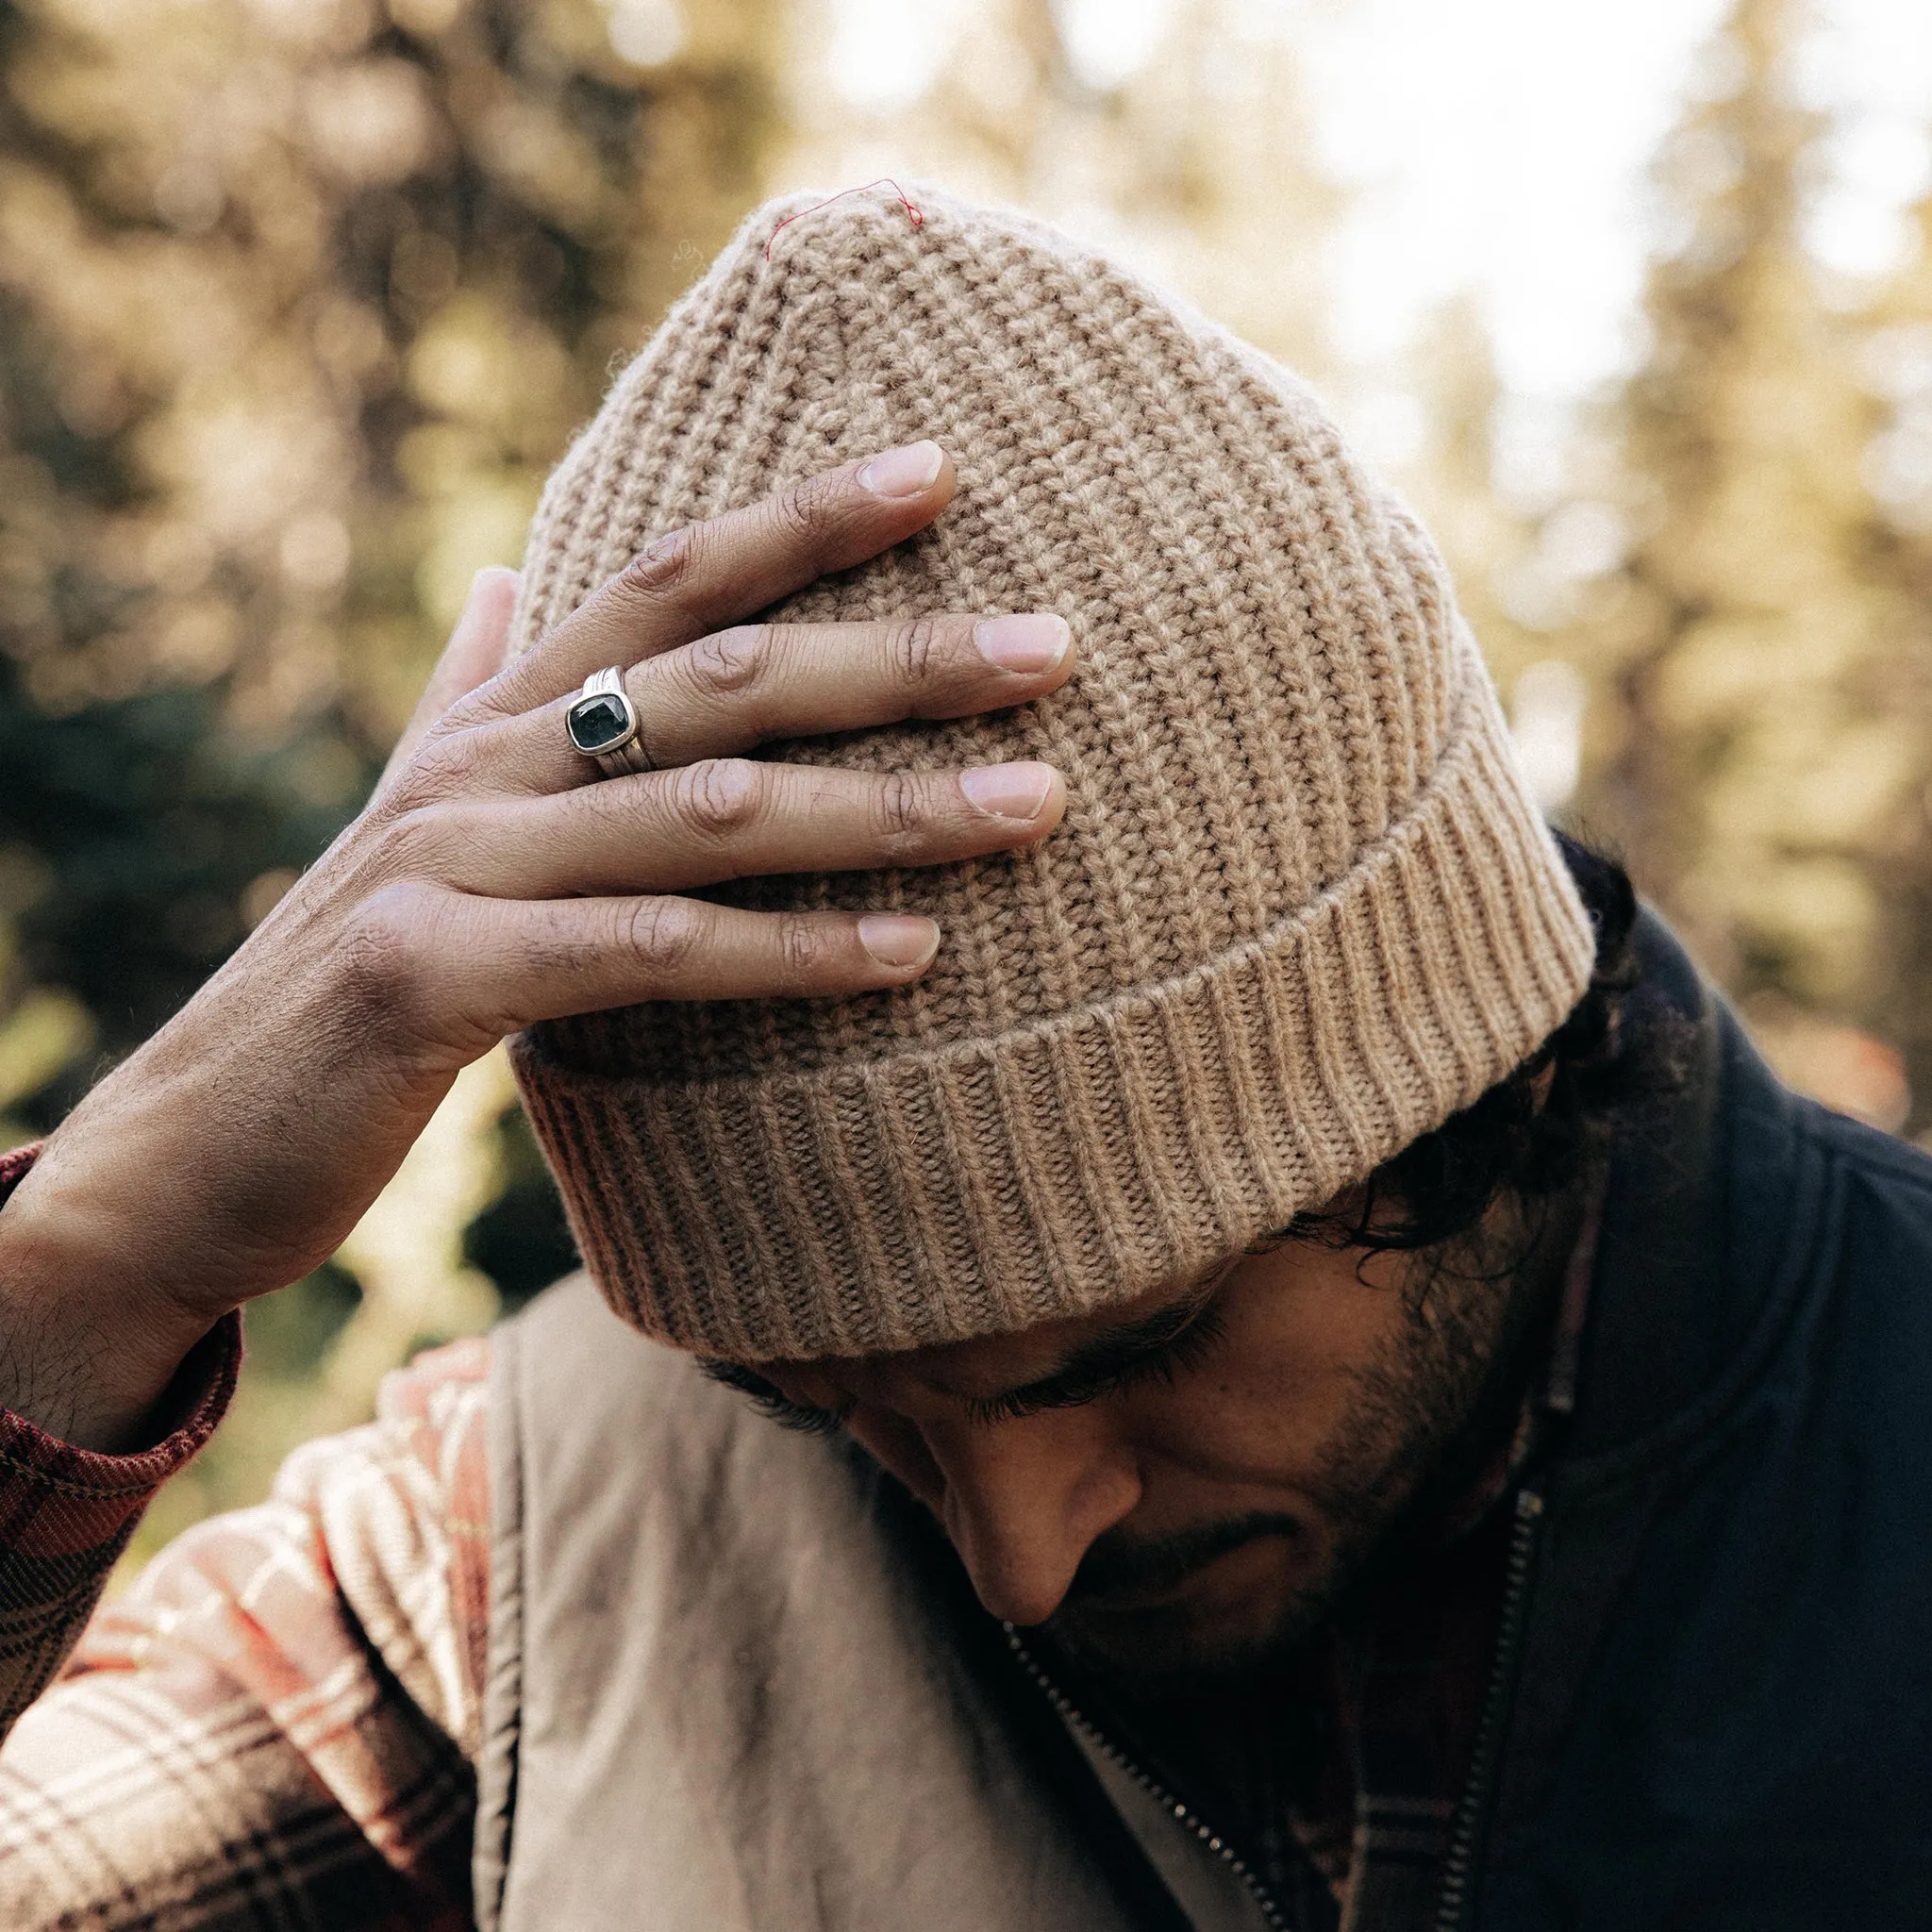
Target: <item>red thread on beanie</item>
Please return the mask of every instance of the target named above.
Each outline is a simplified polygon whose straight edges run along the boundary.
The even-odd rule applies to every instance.
[[[896,181],[890,177],[880,177],[872,182],[843,191],[796,212],[778,223],[765,244],[764,257],[769,262],[773,245],[785,226],[805,216],[817,211],[848,195],[867,192],[881,185],[890,187],[898,200],[907,209],[912,227],[916,229],[923,226],[924,217],[923,212],[905,193]]]

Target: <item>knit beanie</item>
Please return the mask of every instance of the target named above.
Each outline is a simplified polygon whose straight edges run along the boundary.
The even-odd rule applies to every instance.
[[[759,208],[625,372],[550,481],[530,535],[516,639],[527,647],[658,536],[894,444],[936,439],[957,465],[957,498],[925,532],[774,608],[797,622],[1056,610],[1073,626],[1078,665],[1064,688],[1023,708],[771,746],[763,757],[882,772],[1040,758],[1064,774],[1064,824],[1034,850],[927,869],[750,879],[708,895],[744,908],[904,910],[932,916],[943,935],[934,965],[912,985],[848,999],[657,1003],[539,1025],[514,1043],[518,1078],[588,1267],[623,1318],[675,1346],[746,1362],[888,1352],[1009,1331],[1185,1285],[1345,1189],[1507,1074],[1560,1024],[1586,988],[1594,955],[1590,923],[1516,764],[1493,691],[1433,544],[1294,376],[1094,250],[1028,218],[912,188],[916,213],[885,187],[831,201],[795,194]]]

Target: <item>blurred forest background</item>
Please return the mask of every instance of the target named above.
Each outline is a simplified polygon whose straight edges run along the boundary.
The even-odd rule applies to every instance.
[[[1646,278],[1626,362],[1524,440],[1477,301],[1449,298],[1373,370],[1339,342],[1327,266],[1353,192],[1317,153],[1299,23],[1352,1],[1137,0],[1131,59],[1048,0],[958,0],[931,71],[876,98],[839,92],[824,69],[855,34],[896,35],[907,16],[867,0],[0,0],[0,1146],[31,1137],[181,1002],[357,808],[477,566],[516,559],[542,476],[608,379],[752,204],[776,187],[909,173],[1027,204],[1109,239],[1318,382],[1420,501],[1450,555],[1548,808],[1622,852],[1794,1082],[1893,1131],[1924,1133],[1932,1101],[1932,192],[1906,210],[1908,244],[1856,275],[1820,255],[1814,218],[1835,125],[1807,94],[1802,0],[1737,0],[1678,83],[1647,189]],[[570,1264],[568,1244],[499,1056],[472,1072],[336,1263],[252,1311],[244,1394],[217,1445],[161,1498],[145,1547],[206,1509],[253,1498],[293,1441],[367,1414],[378,1376],[421,1342],[477,1328]],[[1580,72],[1524,84],[1589,88]]]

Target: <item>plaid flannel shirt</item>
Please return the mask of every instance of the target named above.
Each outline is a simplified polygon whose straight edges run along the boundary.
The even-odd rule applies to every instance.
[[[487,1337],[433,1350],[385,1381],[374,1424],[308,1444],[288,1458],[265,1504],[206,1521],[171,1542],[121,1600],[87,1619],[148,1497],[206,1441],[231,1394],[241,1342],[231,1320],[190,1367],[182,1422],[150,1450],[125,1457],[80,1452],[0,1410],[0,1724],[13,1721],[0,1757],[0,1923],[11,1932],[225,1932],[275,1926],[323,1932],[460,1932],[471,1926],[469,1869],[488,1621]],[[1291,1890],[1307,1932],[1342,1913],[1354,1932],[1409,1932],[1415,1913],[1369,1907],[1427,1897],[1467,1757],[1501,1573],[1481,1535],[1458,1542],[1436,1587],[1404,1589],[1391,1624],[1339,1642],[1328,1665],[1317,1776],[1304,1783],[1286,1829],[1328,1883]],[[0,1202],[30,1157],[0,1162]]]
[[[0,1924],[12,1931],[263,1932],[461,1932],[470,1925],[469,1866],[483,1642],[487,1627],[486,1341],[465,1341],[425,1356],[384,1385],[375,1424],[306,1446],[284,1464],[268,1502],[200,1524],[172,1542],[119,1602],[87,1619],[153,1491],[206,1441],[233,1392],[241,1330],[231,1318],[186,1370],[186,1418],[151,1449],[128,1457],[83,1453],[0,1410],[0,1723],[12,1722],[0,1760]],[[0,1163],[0,1200],[25,1169],[25,1153]]]

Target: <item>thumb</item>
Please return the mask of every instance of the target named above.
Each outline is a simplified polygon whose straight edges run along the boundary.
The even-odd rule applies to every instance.
[[[494,565],[477,572],[448,641],[429,677],[425,690],[385,768],[385,779],[410,757],[436,724],[460,698],[502,671],[508,654],[509,631],[521,580],[517,571]]]

